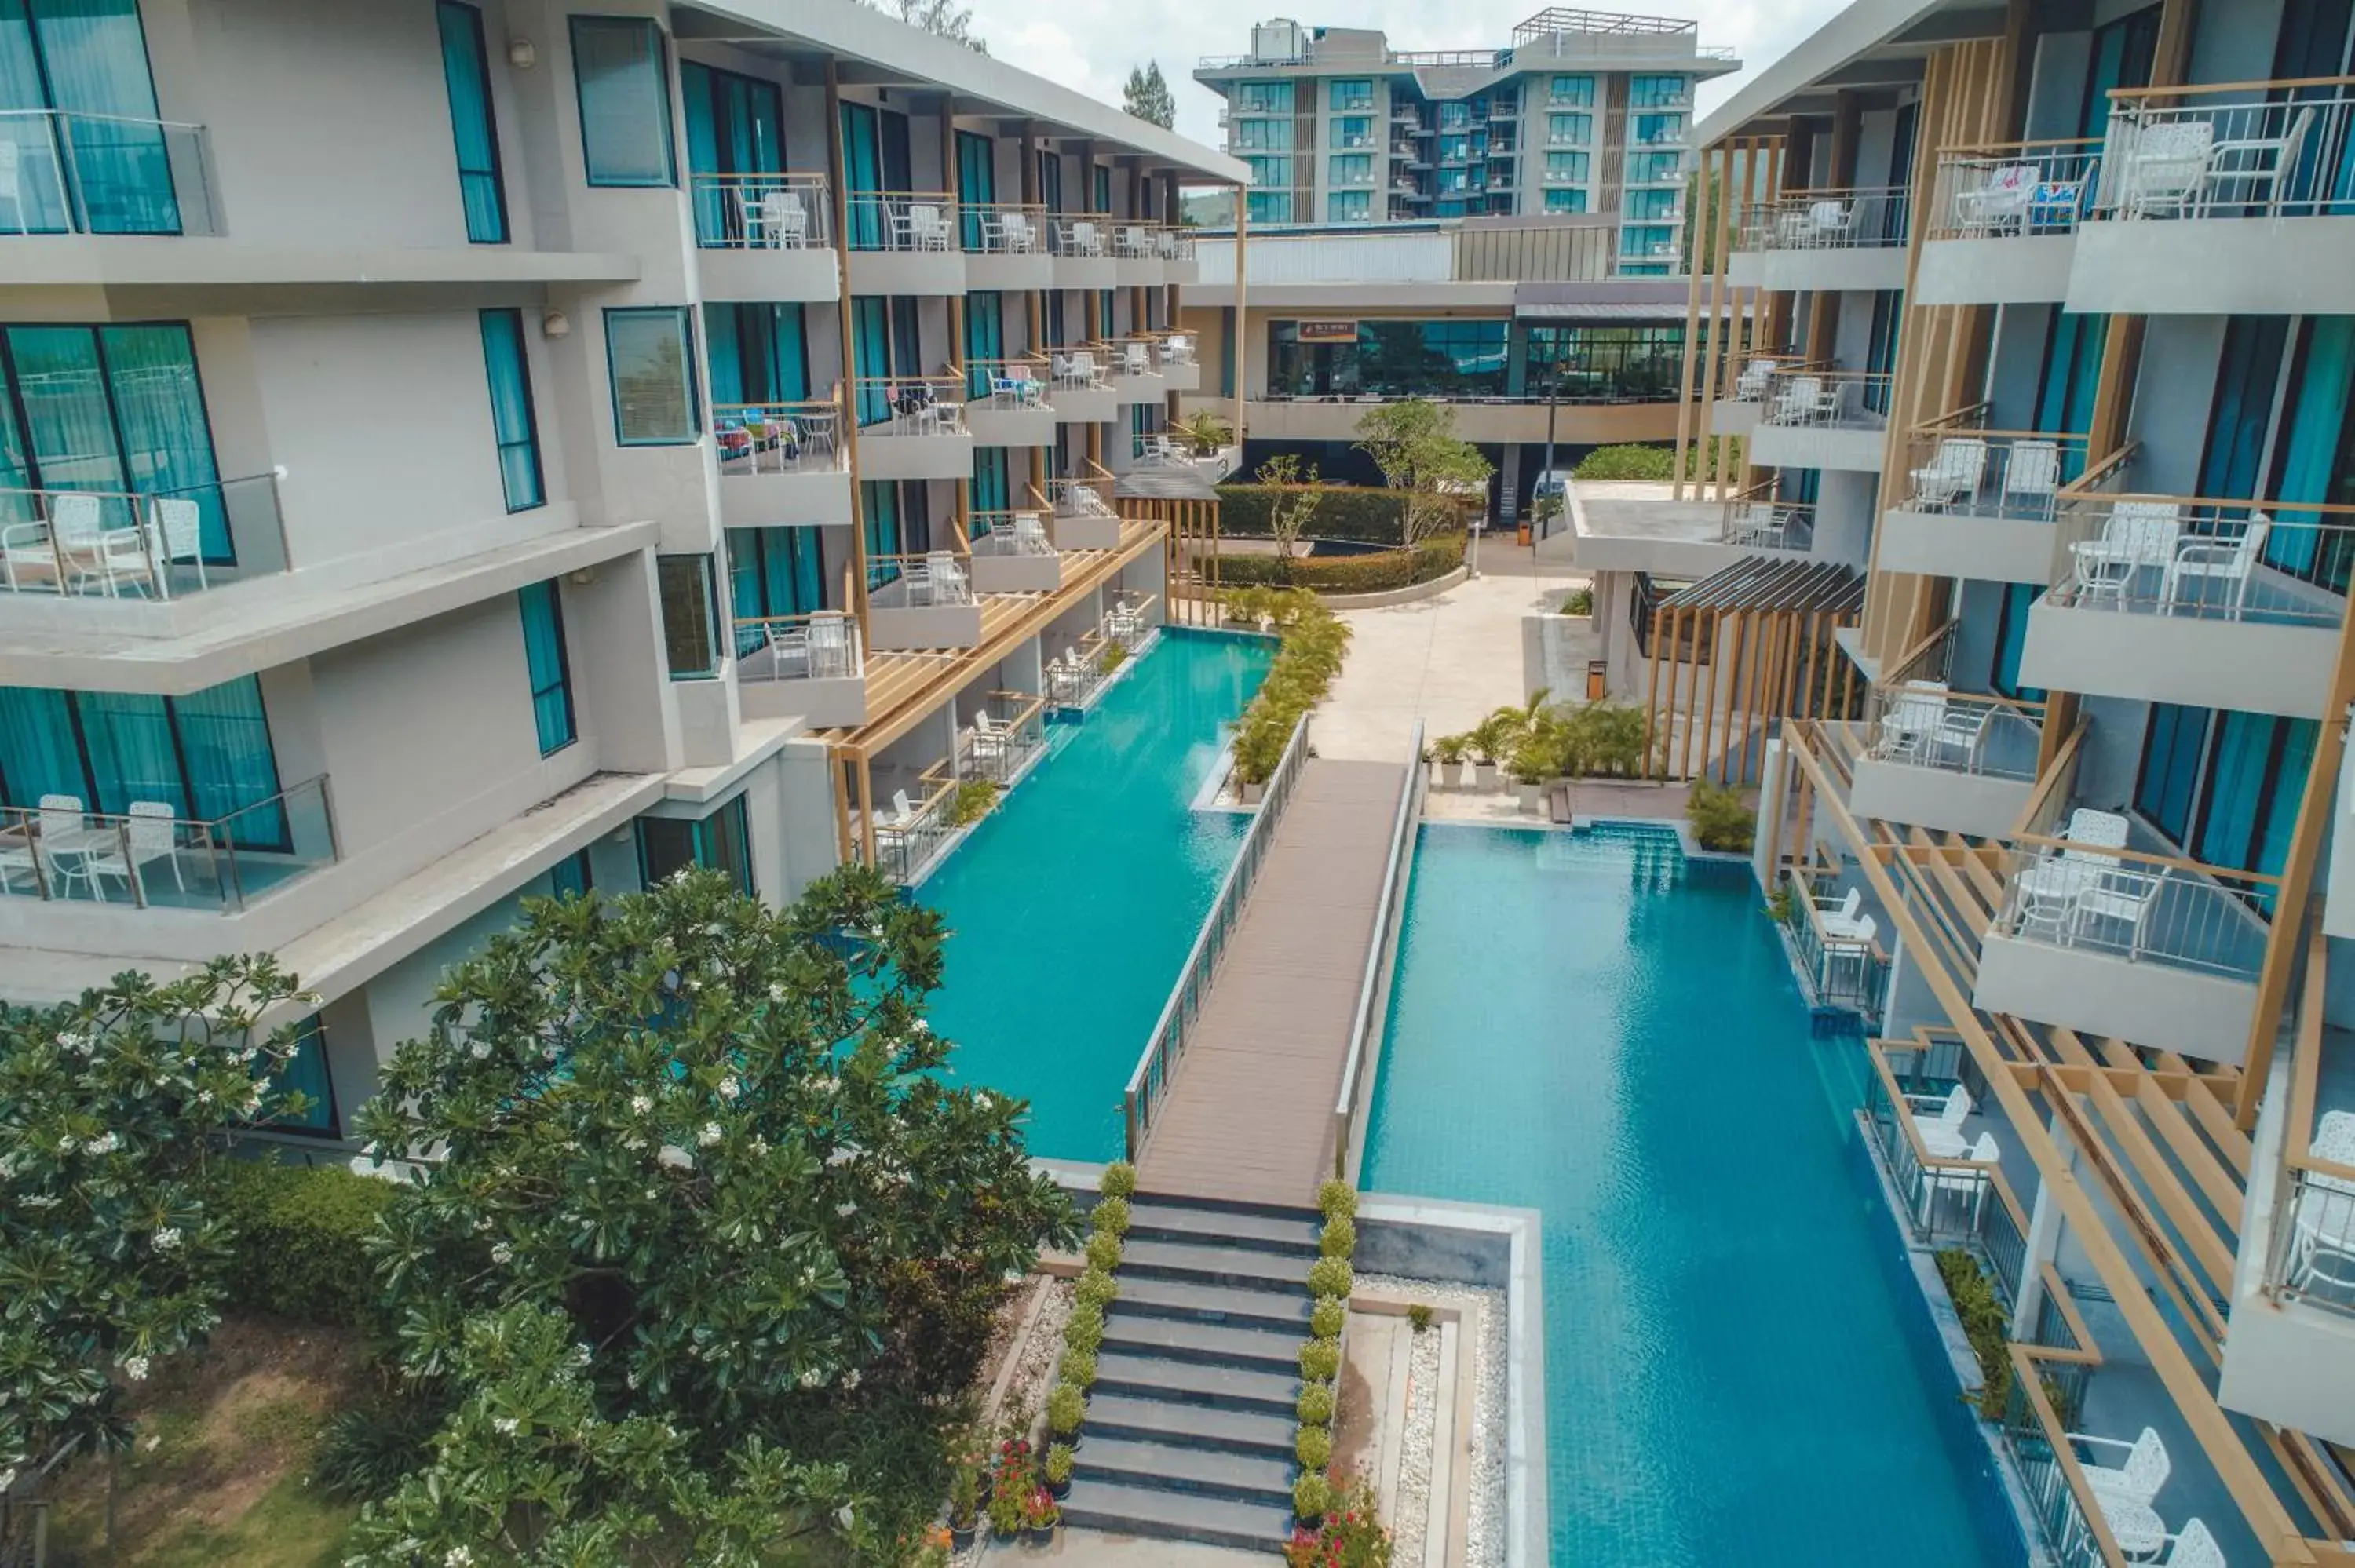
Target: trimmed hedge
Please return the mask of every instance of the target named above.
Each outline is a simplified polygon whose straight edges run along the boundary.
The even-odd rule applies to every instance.
[[[218,1200],[236,1235],[229,1287],[229,1304],[238,1308],[308,1321],[364,1328],[374,1319],[377,1294],[371,1261],[362,1243],[398,1192],[395,1183],[334,1166],[301,1167],[261,1160],[223,1161]]]
[[[1463,535],[1451,535],[1425,540],[1410,548],[1327,558],[1295,558],[1288,562],[1273,556],[1219,556],[1217,569],[1220,587],[1287,586],[1340,594],[1371,593],[1396,589],[1435,579],[1462,566],[1466,544]]]
[[[1308,536],[1397,546],[1404,541],[1406,507],[1402,497],[1387,490],[1333,485],[1325,489],[1305,531]],[[1268,514],[1273,487],[1245,483],[1218,485],[1220,504],[1220,527],[1223,535],[1245,537],[1269,537]]]

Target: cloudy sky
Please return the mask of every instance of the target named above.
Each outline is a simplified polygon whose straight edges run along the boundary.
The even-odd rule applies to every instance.
[[[1215,145],[1217,98],[1189,75],[1198,56],[1247,51],[1252,24],[1287,13],[1288,0],[972,0],[975,30],[997,58],[1116,104],[1130,68],[1156,58],[1176,96],[1178,131]],[[1541,7],[1542,0],[1356,0],[1343,5],[1300,0],[1288,12],[1305,25],[1380,27],[1395,48],[1456,49],[1503,46],[1516,24]],[[1594,7],[1694,17],[1703,44],[1732,46],[1751,70],[1774,59],[1837,11],[1845,0],[1587,0]],[[1730,77],[1703,87],[1700,105],[1705,112],[1746,77]]]

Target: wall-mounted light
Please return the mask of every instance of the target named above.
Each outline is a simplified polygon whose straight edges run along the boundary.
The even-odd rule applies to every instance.
[[[544,312],[541,323],[544,335],[550,339],[561,339],[569,336],[572,326],[569,318],[562,311],[551,308]]]
[[[512,66],[520,70],[528,70],[537,64],[537,48],[528,38],[517,37],[510,41],[507,50],[507,57]]]

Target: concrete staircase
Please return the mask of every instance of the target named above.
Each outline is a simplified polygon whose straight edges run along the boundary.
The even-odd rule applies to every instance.
[[[1314,1212],[1136,1193],[1117,1277],[1121,1292],[1109,1312],[1063,1519],[1071,1525],[1271,1552],[1289,1536],[1298,1351],[1308,1336],[1307,1273],[1317,1254],[1318,1222]]]

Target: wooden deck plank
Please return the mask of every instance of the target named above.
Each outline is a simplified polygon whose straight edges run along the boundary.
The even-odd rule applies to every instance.
[[[1146,1191],[1250,1202],[1305,1205],[1331,1165],[1330,1123],[1375,918],[1403,769],[1396,764],[1311,759],[1305,766],[1178,1067],[1147,1136],[1138,1180]]]

